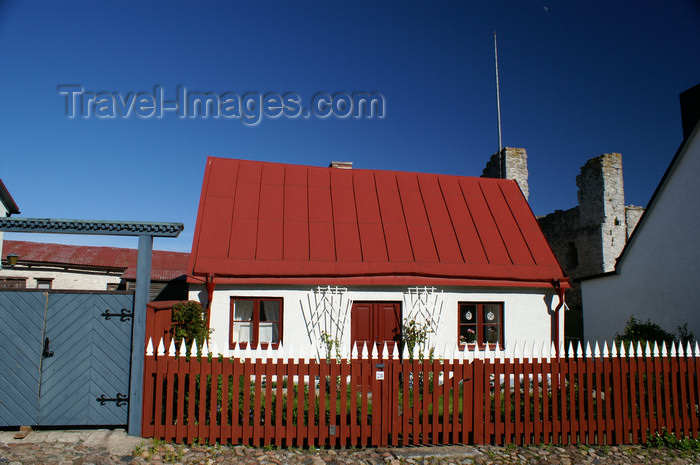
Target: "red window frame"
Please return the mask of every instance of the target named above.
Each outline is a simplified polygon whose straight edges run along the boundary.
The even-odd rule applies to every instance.
[[[458,307],[457,336],[460,348],[464,349],[465,345],[469,347],[473,347],[478,344],[479,347],[485,347],[487,344],[484,337],[488,327],[498,327],[498,343],[501,348],[504,346],[504,302],[458,302]],[[498,318],[496,323],[490,323],[486,321],[485,312],[485,305],[498,305],[499,310]],[[466,322],[463,313],[467,311],[466,305],[471,305],[476,306],[476,314],[474,318],[474,322]],[[475,340],[464,342],[461,338],[468,329],[475,329]],[[488,342],[488,347],[495,347],[495,342]]]
[[[232,296],[230,299],[230,313],[229,336],[229,348],[232,349],[237,342],[239,348],[246,348],[249,342],[239,342],[234,340],[234,326],[235,322],[250,321],[252,325],[252,335],[251,348],[267,349],[270,345],[273,349],[277,349],[283,340],[283,298],[273,297],[260,297],[238,296]],[[279,302],[279,320],[275,322],[278,324],[279,332],[279,341],[275,343],[259,343],[260,315],[260,301],[272,301]],[[235,301],[244,301],[253,301],[253,313],[252,320],[234,320],[234,305]]]

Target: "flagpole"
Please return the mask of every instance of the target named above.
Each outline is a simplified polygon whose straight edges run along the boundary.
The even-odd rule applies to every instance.
[[[498,161],[499,179],[502,175],[501,170],[501,155],[502,147],[501,124],[500,92],[499,83],[498,62],[497,45],[497,41],[496,30],[493,34],[494,38],[494,45],[495,67],[496,84],[497,102],[497,109],[498,131]]]

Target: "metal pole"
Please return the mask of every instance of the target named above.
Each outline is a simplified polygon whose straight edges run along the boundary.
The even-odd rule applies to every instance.
[[[502,176],[501,169],[501,153],[502,149],[501,128],[501,119],[500,96],[499,79],[498,66],[497,43],[496,31],[494,31],[494,43],[495,65],[496,86],[497,96],[497,109],[498,131],[498,162],[499,178],[503,177]]]
[[[136,279],[136,287],[134,299],[134,312],[132,336],[131,368],[130,377],[128,436],[141,436],[143,381],[145,350],[145,337],[147,305],[149,299],[152,258],[152,251],[153,237],[149,235],[141,235],[139,238]]]

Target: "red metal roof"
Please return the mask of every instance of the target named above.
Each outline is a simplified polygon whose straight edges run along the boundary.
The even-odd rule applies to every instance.
[[[207,161],[189,270],[195,278],[212,274],[218,282],[390,284],[409,284],[548,285],[552,279],[562,279],[564,275],[516,181],[405,172],[354,169],[347,170],[218,158],[211,157]]]
[[[118,271],[124,271],[121,277],[125,279],[135,279],[138,253],[136,249],[90,246],[81,246],[8,240],[4,240],[3,245],[3,255],[13,253],[18,255],[20,263],[32,262],[37,264],[64,265],[79,268],[100,269]],[[152,268],[151,279],[157,281],[168,281],[186,275],[189,257],[188,253],[153,250],[152,256]]]

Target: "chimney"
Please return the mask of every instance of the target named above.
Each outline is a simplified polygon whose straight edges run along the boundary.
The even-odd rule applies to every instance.
[[[353,166],[353,162],[349,161],[332,161],[329,166],[329,167],[333,168],[342,169],[352,169]]]
[[[518,184],[527,201],[529,197],[527,155],[525,148],[520,148],[504,147],[500,153],[493,154],[489,160],[483,172],[481,177],[507,179],[515,180]]]

